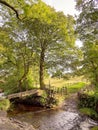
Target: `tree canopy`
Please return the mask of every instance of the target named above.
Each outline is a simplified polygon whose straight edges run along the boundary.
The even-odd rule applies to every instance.
[[[12,16],[12,11],[7,8],[4,6],[2,6],[2,12],[1,16],[5,21],[2,26],[1,29],[0,38],[1,36],[0,43],[0,48],[1,54],[0,58],[2,59],[0,63],[1,67],[0,71],[2,72],[1,77],[5,76],[7,85],[12,89],[14,88],[9,86],[14,86],[16,92],[17,91],[22,91],[27,88],[26,85],[29,88],[33,87],[33,83],[35,79],[34,77],[36,77],[38,83],[38,78],[39,80],[40,87],[43,88],[45,87],[44,83],[44,79],[45,75],[49,72],[49,68],[51,71],[58,70],[65,71],[66,69],[72,67],[68,65],[72,62],[67,60],[73,55],[73,51],[72,51],[74,46],[75,40],[74,26],[75,22],[74,18],[70,15],[66,16],[61,12],[56,12],[54,9],[47,5],[43,2],[39,0],[34,2],[30,1],[26,2],[27,1],[22,0],[18,3],[17,1],[13,1],[13,2],[10,0],[11,4],[11,6],[15,8],[16,10],[20,10],[22,12],[20,17],[24,17],[21,21],[17,20],[13,14]],[[5,11],[7,11],[7,15],[6,16]],[[62,70],[61,68],[66,68]]]
[[[77,19],[77,32],[79,37],[83,43],[83,48],[82,46],[81,50],[83,54],[83,58],[81,63],[82,69],[81,71],[83,72],[82,74],[86,75],[86,77],[90,79],[95,85],[96,86],[98,86],[98,62],[97,64],[98,60],[98,20],[97,22],[98,16],[98,1],[96,0],[84,0],[86,1],[80,0],[76,0],[77,4],[76,7],[80,12],[80,13]]]
[[[28,20],[28,23],[26,23],[26,25],[28,24],[27,29],[32,36],[33,42],[34,42],[36,47],[37,47],[37,54],[39,54],[39,59],[38,57],[39,62],[40,70],[39,68],[40,74],[40,86],[44,87],[43,77],[44,79],[44,69],[50,66],[48,65],[50,64],[52,68],[52,63],[54,62],[54,58],[53,57],[55,56],[55,67],[58,64],[62,66],[62,64],[60,59],[62,56],[60,55],[67,55],[63,53],[69,48],[73,46],[75,41],[74,28],[74,24],[75,22],[73,17],[71,16],[66,16],[61,12],[54,12],[56,11],[52,8],[48,6],[44,3],[40,1],[39,2],[31,7],[30,6],[30,11],[28,6],[28,9],[27,7],[26,14],[28,14],[27,12],[29,11],[29,15],[27,16]],[[58,50],[59,49],[62,53],[59,53]],[[57,63],[56,61],[57,59],[58,61]],[[59,57],[56,56],[58,55]],[[51,59],[49,58],[52,57]],[[65,60],[64,62],[66,62]]]

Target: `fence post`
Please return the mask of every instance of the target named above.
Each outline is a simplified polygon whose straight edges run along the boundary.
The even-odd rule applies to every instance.
[[[64,90],[62,86],[61,91],[61,95],[63,95],[63,90]]]
[[[67,95],[66,86],[64,86],[64,94]]]

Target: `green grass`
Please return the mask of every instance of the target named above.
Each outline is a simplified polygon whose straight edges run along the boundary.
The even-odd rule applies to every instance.
[[[77,92],[82,88],[86,86],[85,80],[84,82],[82,78],[83,77],[74,77],[76,78],[72,78],[68,80],[66,80],[62,78],[61,79],[55,78],[46,79],[45,82],[46,85],[49,85],[50,82],[50,85],[55,87],[58,88],[67,87],[68,91],[68,93],[73,93]]]
[[[73,84],[81,82],[87,82],[83,80],[83,77],[73,77],[75,78],[71,78],[68,80],[61,78],[60,79],[56,78],[49,78],[45,79],[45,84],[48,85],[50,84],[52,86],[62,88],[60,87],[66,86],[70,86],[68,85]]]
[[[82,114],[86,115],[91,117],[98,118],[98,116],[97,112],[90,108],[85,108],[87,107],[79,109]]]
[[[76,83],[67,87],[68,91],[68,93],[73,93],[77,92],[84,87],[85,87],[85,83],[81,82],[77,83]]]

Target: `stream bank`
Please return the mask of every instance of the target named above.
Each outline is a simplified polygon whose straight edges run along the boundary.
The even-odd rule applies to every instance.
[[[51,109],[42,109],[38,107],[34,107],[33,106],[32,111],[25,111],[24,109],[24,113],[22,110],[17,113],[11,114],[11,113],[7,115],[11,118],[13,118],[22,122],[26,122],[31,124],[32,125],[33,125],[36,130],[92,130],[90,129],[94,126],[98,126],[97,122],[96,122],[88,117],[80,114],[77,108],[77,102],[78,102],[77,98],[77,94],[71,94],[68,99],[66,99],[62,107],[61,108]]]
[[[33,126],[31,124],[24,122],[22,122],[13,118],[8,118],[7,115],[6,111],[1,111],[0,109],[0,130],[35,130]]]

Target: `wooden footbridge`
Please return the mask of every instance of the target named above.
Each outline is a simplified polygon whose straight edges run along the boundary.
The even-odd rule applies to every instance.
[[[13,93],[15,94],[10,94],[6,96],[2,95],[0,96],[0,100],[1,100],[5,98],[9,99],[20,98],[32,95],[37,94],[38,95],[42,95],[42,94],[44,90],[38,89],[33,89],[31,90],[27,90],[23,92]],[[50,95],[54,96],[55,93],[63,94],[67,94],[67,88],[65,87],[59,89],[59,88],[52,87],[51,89],[49,88],[50,89],[46,89],[46,92]],[[4,93],[3,92],[3,94],[4,94]]]
[[[41,93],[42,90],[38,89],[32,89],[34,90],[30,90],[22,92],[11,94],[6,96],[6,98],[11,99],[15,98],[19,98],[29,96],[35,94],[39,93],[37,94]]]

